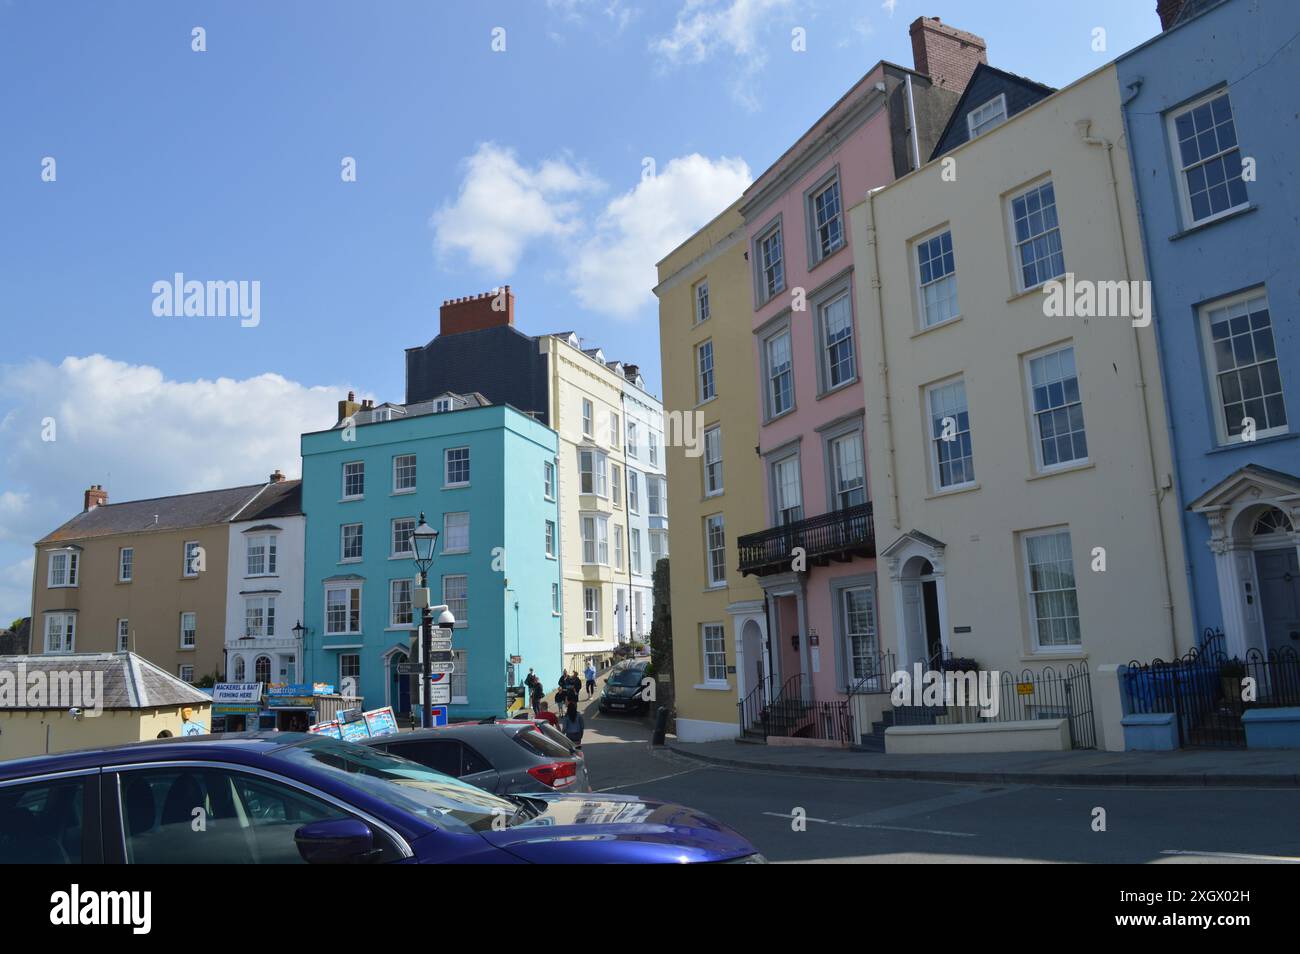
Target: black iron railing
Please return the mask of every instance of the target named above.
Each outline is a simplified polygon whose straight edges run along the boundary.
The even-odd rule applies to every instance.
[[[1215,642],[1209,641],[1173,661],[1130,662],[1124,673],[1123,684],[1129,714],[1171,713],[1175,715],[1181,747],[1242,747],[1247,743],[1241,716],[1249,708],[1270,708],[1300,705],[1300,656],[1288,646],[1266,652],[1251,648],[1243,660],[1213,648]]]
[[[855,673],[860,674],[847,686],[846,695],[857,695],[887,693],[891,692],[893,675],[896,670],[894,653],[886,651],[868,654],[864,656],[855,656],[852,662]]]
[[[1023,670],[1019,675],[1003,671],[991,682],[991,673],[983,671],[951,671],[952,683],[945,683],[934,705],[921,693],[922,704],[897,706],[893,709],[893,724],[898,725],[927,725],[945,722],[1001,723],[1061,718],[1066,719],[1071,747],[1078,749],[1096,748],[1096,739],[1089,672],[1085,666],[1067,665],[1063,671],[1046,665],[1041,671]],[[996,695],[996,706],[982,706],[981,685],[987,702],[991,693]],[[958,680],[962,683],[960,697],[955,691]]]
[[[872,503],[868,503],[801,520],[766,530],[741,536],[738,541],[739,567],[742,575],[766,575],[789,571],[799,548],[809,565],[826,565],[833,560],[846,562],[857,556],[875,557],[875,542]]]

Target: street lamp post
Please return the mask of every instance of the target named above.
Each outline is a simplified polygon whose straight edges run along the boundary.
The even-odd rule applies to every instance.
[[[428,595],[428,571],[433,561],[435,547],[439,532],[427,524],[422,510],[417,526],[412,532],[413,549],[415,553],[414,560],[419,571],[420,588],[424,591],[421,601],[420,645],[422,661],[421,670],[422,726],[428,728],[432,722],[432,706],[430,689],[432,620]]]

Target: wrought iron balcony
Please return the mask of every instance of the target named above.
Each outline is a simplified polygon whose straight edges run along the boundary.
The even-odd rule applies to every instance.
[[[790,571],[796,548],[802,548],[808,565],[826,566],[832,561],[848,562],[857,557],[874,557],[876,553],[872,504],[867,503],[805,519],[766,530],[741,536],[738,541],[739,567],[742,575],[756,574],[761,576]]]

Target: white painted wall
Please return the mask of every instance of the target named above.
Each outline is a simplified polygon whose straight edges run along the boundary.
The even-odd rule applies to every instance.
[[[303,653],[291,629],[303,618],[304,581],[305,515],[231,522],[228,560],[225,647],[227,651],[226,677],[235,682],[236,660],[242,658],[245,663],[244,681],[254,681],[255,662],[258,656],[267,655],[271,660],[271,682],[302,682]],[[247,576],[247,530],[264,524],[278,527],[276,574],[252,577]],[[241,639],[245,634],[246,602],[251,591],[271,591],[276,600],[275,635],[251,640]]]

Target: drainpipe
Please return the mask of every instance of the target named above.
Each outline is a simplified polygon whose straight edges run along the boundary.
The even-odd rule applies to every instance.
[[[885,425],[888,462],[888,473],[892,506],[890,521],[895,530],[901,530],[899,499],[896,478],[896,457],[892,413],[892,407],[887,356],[882,287],[879,264],[874,197],[878,189],[872,189],[867,194],[866,212],[868,217],[866,241],[871,251],[872,270],[870,276],[870,284],[874,294],[878,318],[876,324],[878,335],[879,358],[878,362],[879,376],[884,394],[882,419]]]
[[[1169,431],[1171,443],[1173,491],[1177,502],[1184,499],[1179,484],[1179,432],[1172,414],[1172,403],[1167,376],[1162,375],[1162,392],[1164,396],[1166,425]],[[1127,95],[1122,98],[1121,109],[1127,146],[1131,164],[1136,168],[1136,143],[1131,133],[1130,119],[1127,107],[1140,94],[1144,79],[1136,76],[1129,84]],[[1134,199],[1138,220],[1140,241],[1149,274],[1153,277],[1154,265],[1150,250],[1145,223],[1145,216],[1140,190],[1134,189]],[[1190,560],[1185,558],[1183,562],[1185,580],[1191,600],[1192,635],[1202,632],[1195,595],[1196,589]],[[1158,354],[1165,354],[1161,341],[1162,332],[1160,322],[1153,322],[1152,328],[1157,344]],[[1188,514],[1180,509],[1180,519],[1185,542],[1188,538]],[[1157,312],[1155,283],[1152,281],[1151,302],[1153,314]]]
[[[905,85],[908,109],[908,116],[911,134],[910,139],[913,155],[912,170],[918,169],[921,164],[919,153],[919,147],[913,89],[912,76],[910,72],[905,75]]]
[[[1147,387],[1140,346],[1139,328],[1131,326],[1138,389],[1141,401],[1148,454],[1148,463],[1152,489],[1153,513],[1158,536],[1171,658],[1177,658],[1176,623],[1167,547],[1167,537],[1161,511],[1162,491],[1159,485],[1158,470],[1155,455],[1155,440],[1147,396]],[[1091,119],[1076,121],[1076,129],[1082,142],[1086,145],[1104,147],[1108,166],[1108,178],[1111,188],[1120,240],[1124,277],[1126,282],[1131,282],[1128,248],[1113,154],[1114,144],[1106,138],[1090,136]],[[1155,305],[1149,301],[1153,316]]]

